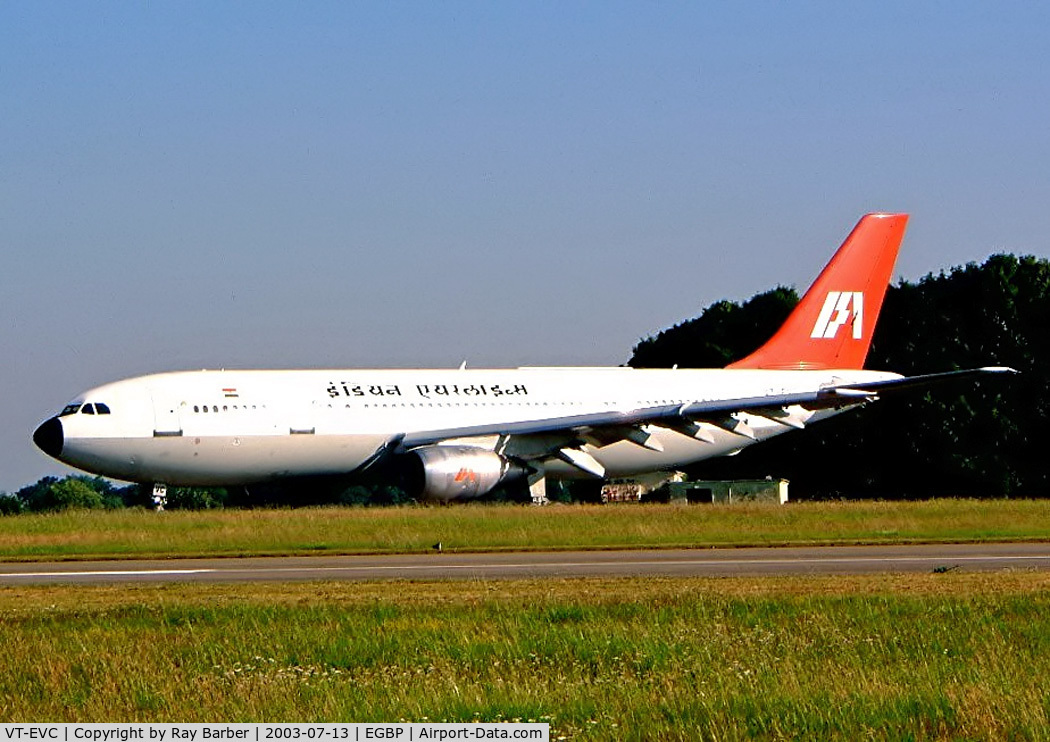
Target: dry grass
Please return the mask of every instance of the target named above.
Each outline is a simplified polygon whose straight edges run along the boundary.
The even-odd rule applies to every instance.
[[[752,579],[601,579],[450,582],[333,583],[231,586],[27,587],[0,590],[0,720],[157,721],[470,720],[529,719],[550,722],[556,739],[1044,739],[1050,736],[1050,574],[1028,572],[1003,573]]]

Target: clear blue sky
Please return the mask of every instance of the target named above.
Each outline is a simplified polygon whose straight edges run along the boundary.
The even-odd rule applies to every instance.
[[[901,209],[914,215],[897,272],[906,279],[1003,251],[1047,256],[1050,227],[1050,6],[1038,3],[894,2],[868,3],[422,3],[8,2],[0,3],[0,376],[5,404],[0,436],[0,491],[64,470],[31,447],[33,427],[81,390],[120,377],[180,368],[505,365],[622,364],[638,339],[691,316],[720,298],[742,299],[780,283],[805,288],[862,212]]]

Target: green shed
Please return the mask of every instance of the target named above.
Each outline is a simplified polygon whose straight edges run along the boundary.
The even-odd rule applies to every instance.
[[[673,482],[669,484],[669,499],[671,503],[686,504],[704,504],[708,503],[719,504],[752,503],[785,504],[788,500],[788,479],[763,479],[757,480],[704,481],[693,481]]]

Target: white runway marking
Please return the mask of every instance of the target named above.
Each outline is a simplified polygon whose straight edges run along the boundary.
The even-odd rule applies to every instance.
[[[41,584],[112,584],[138,582],[227,582],[333,580],[418,579],[437,580],[467,579],[601,577],[628,576],[647,577],[869,574],[879,572],[966,571],[1023,568],[1050,570],[1050,543],[986,543],[982,544],[948,544],[859,546],[771,547],[652,551],[469,553],[378,555],[319,555],[315,556],[154,560],[0,563],[0,583],[8,585]]]
[[[474,555],[469,562],[458,561],[455,557],[427,556],[426,563],[356,564],[335,565],[311,564],[308,557],[296,566],[271,566],[232,561],[227,566],[175,569],[166,567],[126,569],[90,570],[8,571],[0,572],[0,580],[57,580],[142,578],[187,577],[198,575],[319,575],[342,573],[377,574],[429,572],[433,573],[495,570],[547,572],[570,570],[596,570],[619,573],[625,570],[658,570],[677,567],[691,567],[703,572],[731,567],[767,567],[851,565],[891,565],[922,564],[952,568],[969,563],[997,564],[1050,563],[1050,554],[998,554],[968,555],[956,554],[876,556],[872,555],[793,557],[759,557],[723,558],[725,552],[705,551],[693,559],[631,559],[629,554],[609,559],[558,561],[545,561],[541,552],[536,561],[501,562],[497,556],[489,561],[482,555]],[[377,557],[359,557],[363,561]]]
[[[756,558],[752,559],[713,559],[629,561],[630,566],[645,567],[678,566],[703,566],[718,567],[728,565],[830,564],[926,562],[940,564],[946,561],[956,562],[1023,561],[1050,561],[1050,555],[1007,555],[1003,556],[966,556],[934,557],[912,556],[830,558],[826,557],[773,559]],[[496,567],[509,569],[560,568],[572,568],[619,567],[621,563],[612,561],[575,561],[562,562],[506,563],[502,562],[462,564],[446,563],[398,565],[360,565],[310,568],[310,571],[323,572],[358,571],[389,571],[446,569],[452,570]],[[239,568],[210,570],[216,572],[265,572],[278,573],[303,571],[298,567],[245,567]]]
[[[167,569],[157,569],[155,570],[118,570],[96,571],[77,571],[27,572],[12,572],[0,573],[0,579],[15,578],[39,578],[60,577],[64,578],[87,577],[130,576],[174,576],[213,573],[217,571],[213,569],[185,569],[181,570]]]

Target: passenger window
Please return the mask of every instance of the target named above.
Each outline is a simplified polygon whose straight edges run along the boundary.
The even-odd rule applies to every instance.
[[[95,405],[96,413],[102,415],[107,414],[111,414],[110,408],[104,403],[96,403]]]
[[[91,415],[95,415],[94,409],[92,404],[85,404],[81,409],[81,414]]]

